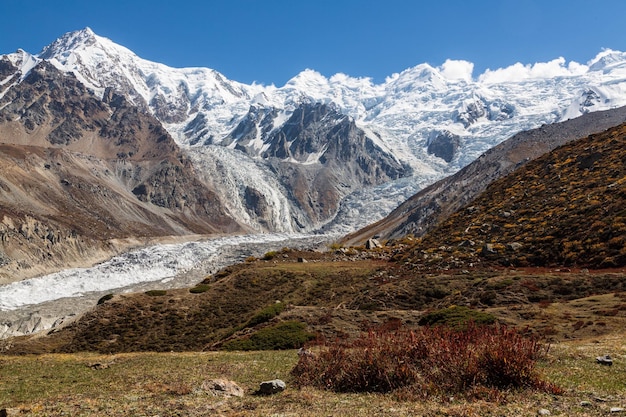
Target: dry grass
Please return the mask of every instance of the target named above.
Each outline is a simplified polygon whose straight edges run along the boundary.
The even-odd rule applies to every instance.
[[[553,345],[547,359],[540,363],[540,370],[548,380],[564,387],[565,393],[560,396],[524,391],[508,391],[497,401],[468,401],[456,398],[432,398],[421,401],[403,400],[392,394],[340,394],[309,388],[295,389],[289,375],[297,360],[296,351],[237,353],[144,353],[109,355],[83,354],[63,354],[19,357],[9,356],[0,357],[0,406],[18,410],[25,416],[117,416],[121,415],[144,416],[192,416],[215,415],[242,416],[319,416],[340,415],[363,416],[405,416],[416,415],[477,416],[536,415],[538,409],[546,408],[554,415],[598,416],[607,414],[611,407],[626,407],[626,333],[622,332],[598,338]],[[223,377],[236,381],[247,392],[243,398],[229,398],[215,397],[199,389],[204,380]],[[279,377],[288,382],[288,389],[283,393],[269,397],[252,395],[261,381]],[[610,353],[616,361],[612,368],[595,364],[594,356]],[[108,368],[95,370],[88,366],[95,363],[107,364]],[[589,401],[590,405],[581,406],[581,401]]]

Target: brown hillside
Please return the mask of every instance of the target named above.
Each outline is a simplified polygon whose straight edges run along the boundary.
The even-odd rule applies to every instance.
[[[592,135],[563,146],[516,171],[512,174],[491,184],[485,192],[430,233],[416,246],[404,260],[415,263],[427,259],[449,265],[494,261],[504,265],[527,266],[552,266],[559,265],[595,268],[622,267],[626,265],[626,123],[598,134]]]
[[[0,284],[66,267],[83,261],[83,265],[106,258],[120,248],[119,239],[151,238],[155,237],[234,232],[241,231],[241,227],[228,215],[215,192],[199,180],[195,169],[167,132],[155,118],[138,110],[124,99],[108,90],[100,101],[73,76],[62,74],[50,64],[42,61],[22,81],[10,87],[0,100]],[[5,60],[3,69],[19,72]],[[111,244],[112,239],[119,240],[115,245]]]

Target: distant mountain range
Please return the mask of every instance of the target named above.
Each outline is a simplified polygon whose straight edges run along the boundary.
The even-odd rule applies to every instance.
[[[214,70],[203,68],[175,69],[139,58],[129,50],[86,29],[62,36],[35,56],[22,52],[6,56],[25,73],[39,60],[46,60],[64,72],[72,73],[99,98],[109,87],[133,104],[160,120],[176,142],[208,163],[207,169],[220,167],[220,176],[209,173],[220,196],[228,196],[221,201],[233,217],[253,229],[271,231],[297,231],[314,230],[324,225],[340,232],[347,232],[378,219],[421,188],[462,168],[488,149],[520,131],[575,117],[588,112],[618,107],[626,104],[626,53],[608,50],[600,53],[585,65],[566,64],[562,59],[530,66],[517,65],[504,70],[488,71],[473,80],[465,62],[448,61],[438,69],[424,63],[391,76],[382,84],[374,84],[370,79],[338,74],[328,79],[313,70],[305,70],[281,87],[244,84],[229,80]],[[336,139],[350,131],[351,138],[343,151],[341,163],[329,166],[329,162],[337,157],[337,146],[326,146],[330,135]],[[368,205],[372,198],[383,201],[373,213],[363,216],[362,204]],[[339,209],[341,222],[332,223]]]
[[[4,144],[2,182],[4,264],[19,269],[20,251],[30,252],[29,266],[42,259],[62,257],[53,246],[56,235],[77,239],[76,253],[107,239],[194,233],[269,232],[308,232],[318,230],[338,234],[348,233],[382,218],[418,191],[469,164],[487,150],[519,132],[601,110],[617,108],[626,104],[626,53],[604,50],[586,64],[565,64],[564,60],[490,71],[472,79],[469,62],[448,61],[437,69],[425,63],[390,76],[383,84],[342,74],[327,78],[310,69],[298,74],[283,87],[239,84],[207,68],[172,68],[137,57],[133,52],[86,29],[64,35],[34,56],[22,50],[0,57],[0,142]],[[531,157],[520,153],[518,160]]]

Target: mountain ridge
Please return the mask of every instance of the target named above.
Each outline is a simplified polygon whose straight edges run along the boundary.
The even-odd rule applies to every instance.
[[[101,258],[104,253],[116,253],[120,246],[110,242],[169,236],[242,232],[243,228],[226,213],[215,192],[199,180],[191,161],[180,149],[158,120],[130,105],[125,98],[108,90],[103,100],[95,98],[74,75],[62,73],[46,61],[40,61],[24,75],[13,65],[11,79],[21,78],[20,82],[3,91],[0,100],[0,157],[4,169],[0,173],[0,224],[2,268],[0,278],[3,282],[18,279],[42,272],[46,266],[54,269],[66,267],[75,258]],[[11,66],[3,59],[5,71]]]

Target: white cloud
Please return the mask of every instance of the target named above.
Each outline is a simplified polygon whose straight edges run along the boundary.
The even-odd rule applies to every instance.
[[[513,82],[533,79],[550,78],[562,76],[572,76],[584,74],[588,70],[588,66],[574,62],[570,62],[567,66],[565,58],[561,57],[548,62],[523,65],[519,62],[508,67],[494,70],[487,69],[483,74],[479,76],[479,81],[488,84],[492,84],[506,82]]]
[[[449,59],[444,62],[444,64],[440,67],[438,69],[442,76],[449,80],[464,80],[468,82],[472,80],[472,76],[474,65],[473,63],[463,60],[453,60]]]

